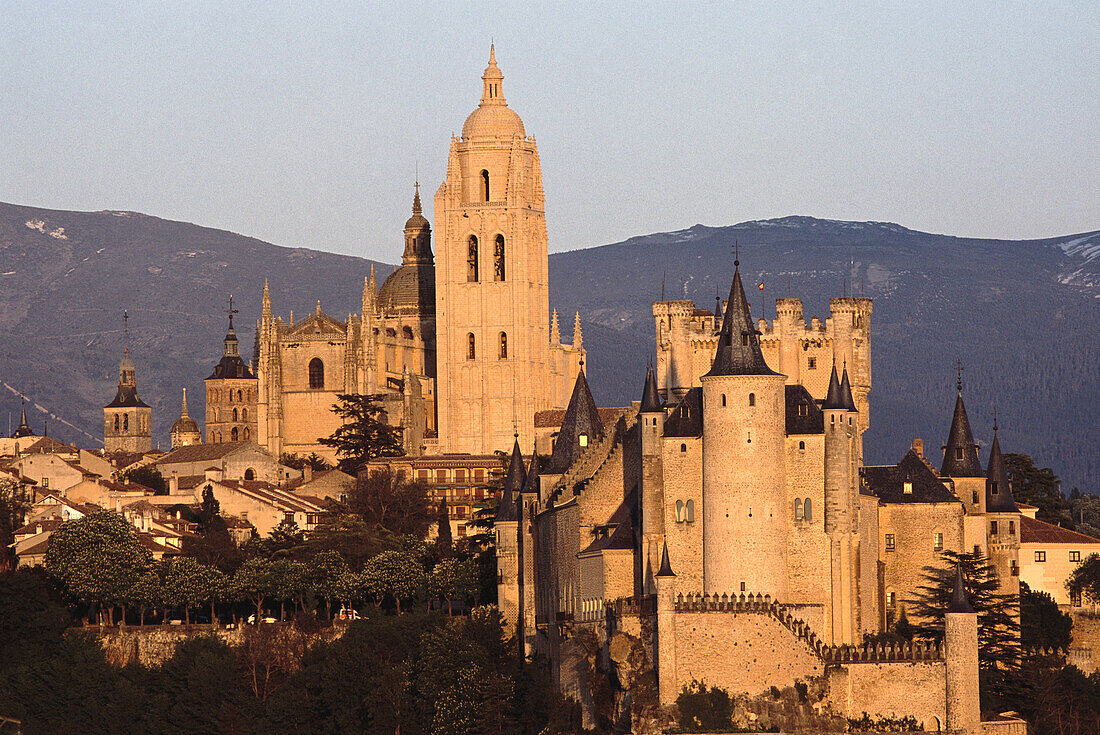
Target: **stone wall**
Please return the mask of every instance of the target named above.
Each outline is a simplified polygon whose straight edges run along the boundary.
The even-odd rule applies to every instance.
[[[928,731],[937,731],[946,725],[945,663],[940,660],[875,663],[855,663],[830,669],[828,673],[828,701],[840,713],[849,718],[859,718],[865,712],[872,718],[913,716]]]
[[[1071,654],[1075,654],[1072,662],[1086,674],[1100,671],[1100,615],[1083,610],[1072,610],[1071,615],[1073,624],[1071,634]],[[1091,669],[1087,668],[1091,659]]]

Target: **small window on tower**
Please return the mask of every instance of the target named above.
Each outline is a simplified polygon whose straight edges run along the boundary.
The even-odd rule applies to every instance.
[[[804,511],[804,519],[808,521],[812,520],[812,502],[810,498],[806,498],[803,505]]]
[[[1015,522],[1011,520],[1009,522],[1009,535],[1014,537],[1015,533]]]
[[[682,443],[681,446],[681,450],[680,448],[681,453],[686,453],[687,450],[686,445],[687,444]]]
[[[884,541],[884,550],[887,552],[894,552],[896,548],[895,534],[885,534]]]
[[[816,369],[816,357],[808,357],[808,370],[812,370]]]
[[[799,451],[804,451],[805,449],[805,442],[803,441],[799,441],[798,447]]]
[[[580,434],[579,439],[579,445],[582,447],[588,447],[588,434]]]
[[[506,332],[501,332],[499,336],[499,359],[508,359],[508,341]]]
[[[123,426],[122,430],[125,432],[129,430],[129,425],[128,414],[123,414]]]
[[[903,494],[912,494],[913,490],[913,483],[910,481],[905,481],[903,484]]]
[[[933,535],[934,547],[934,551],[938,552],[942,551],[944,547],[943,538],[943,532],[935,532]]]
[[[749,338],[747,333],[742,333],[742,346],[748,346],[749,342]]]
[[[474,333],[468,333],[467,338],[467,359],[472,360],[476,358],[476,343]]]
[[[495,239],[494,250],[494,280],[502,282],[506,280],[505,261],[505,241],[503,235],[497,235]]]
[[[481,179],[481,193],[483,201],[488,202],[490,199],[489,172],[486,170],[482,170],[480,175]]]
[[[750,393],[748,397],[748,405],[753,408],[756,404],[756,398],[754,393]]]
[[[801,498],[796,498],[794,505],[794,518],[796,521],[800,521],[804,519],[803,502]]]
[[[998,483],[995,481],[991,481],[990,485],[991,495],[998,495]]]
[[[685,521],[689,523],[694,522],[694,500],[688,500],[685,505]]]
[[[320,389],[324,388],[324,365],[320,358],[315,357],[308,363],[308,373],[309,387],[312,389]]]
[[[467,279],[468,282],[479,282],[478,243],[476,236],[471,235],[468,242]]]
[[[959,461],[963,460],[963,450],[960,446],[955,449],[955,459]]]
[[[991,535],[998,535],[998,523],[995,519],[990,522],[990,531]]]

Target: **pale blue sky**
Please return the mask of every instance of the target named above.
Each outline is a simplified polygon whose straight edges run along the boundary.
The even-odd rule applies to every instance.
[[[506,97],[539,143],[547,195],[551,250],[589,247],[644,233],[794,214],[834,218],[889,220],[917,229],[970,236],[1041,237],[1100,228],[1100,4],[1094,2],[649,4],[523,3],[89,2],[5,1],[0,11],[0,201],[68,209],[129,209],[241,232],[279,244],[357,254],[393,262],[399,258],[416,164],[429,197],[443,178],[449,139],[479,100],[490,36],[495,37]]]

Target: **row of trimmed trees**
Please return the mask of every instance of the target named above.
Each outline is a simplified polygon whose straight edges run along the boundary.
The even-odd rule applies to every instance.
[[[391,605],[399,612],[413,603],[439,600],[449,605],[478,597],[478,568],[473,561],[448,558],[428,567],[430,556],[422,544],[412,544],[403,549],[383,551],[369,558],[359,572],[353,571],[337,551],[321,551],[307,561],[284,558],[249,558],[230,575],[187,555],[156,562],[140,542],[134,530],[120,515],[104,510],[63,524],[52,534],[46,557],[46,569],[71,601],[95,611],[98,622],[113,625],[117,609],[125,622],[128,609],[138,611],[139,623],[144,624],[147,612],[178,610],[189,624],[192,610],[208,608],[213,622],[219,605],[231,607],[235,617],[237,603],[251,602],[260,618],[268,605],[278,603],[280,620],[285,618],[288,602],[292,611],[313,611],[323,604],[326,619],[331,619],[333,603]]]

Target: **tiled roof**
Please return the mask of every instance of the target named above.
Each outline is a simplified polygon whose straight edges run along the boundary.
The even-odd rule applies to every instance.
[[[555,428],[560,427],[565,416],[566,411],[562,409],[536,411],[534,419],[536,428]],[[601,423],[605,426],[610,425],[623,412],[627,410],[626,408],[597,408],[597,412],[600,418]]]
[[[23,454],[36,453],[46,454],[75,453],[78,451],[75,447],[62,443],[50,437],[43,437],[23,450]]]
[[[159,459],[156,464],[168,464],[197,462],[221,459],[238,450],[250,447],[260,448],[252,442],[225,442],[221,443],[192,445],[177,448]]]
[[[694,387],[674,406],[666,419],[664,426],[664,437],[697,437],[702,435],[702,395],[700,387]]]
[[[280,510],[315,513],[324,511],[323,507],[306,499],[305,497],[292,494],[270,483],[262,481],[232,480],[218,481],[219,485],[230,488],[251,496]]]
[[[824,432],[824,418],[823,413],[805,387],[799,384],[785,386],[785,419],[786,431],[787,435],[800,434],[820,434]]]
[[[1020,520],[1021,528],[1020,538],[1022,543],[1045,543],[1052,544],[1056,543],[1100,545],[1100,540],[1084,534],[1052,524],[1025,516],[1021,516]]]

